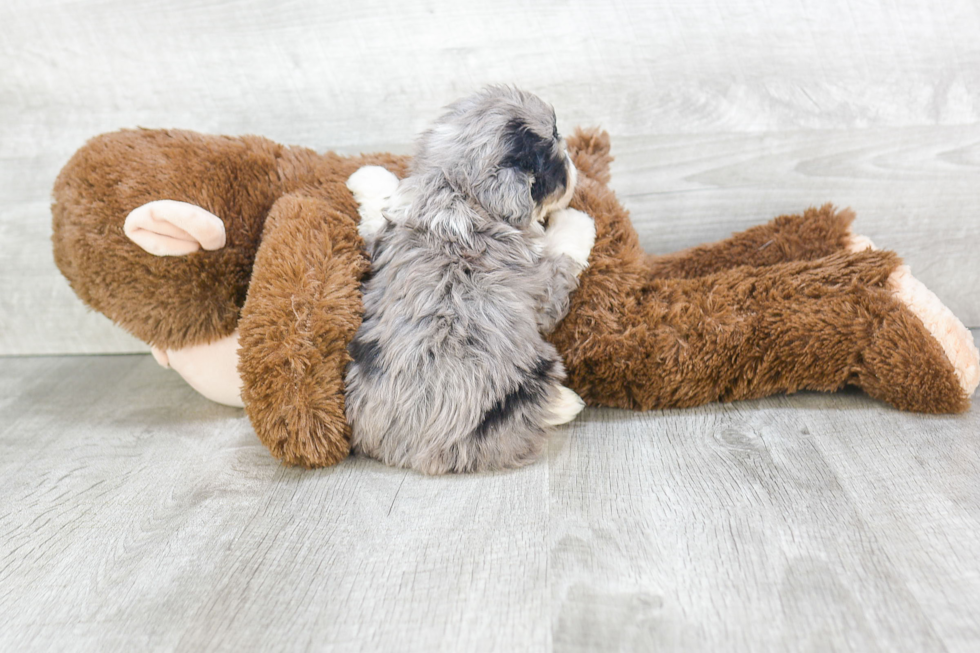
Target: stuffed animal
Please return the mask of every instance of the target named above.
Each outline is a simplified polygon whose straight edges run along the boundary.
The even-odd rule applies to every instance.
[[[350,359],[346,349],[361,321],[360,283],[369,266],[358,231],[358,204],[345,182],[361,167],[375,164],[403,177],[408,158],[383,154],[349,157],[281,145],[257,136],[227,137],[172,130],[126,130],[92,138],[66,165],[54,184],[53,237],[55,261],[81,300],[150,345],[159,362],[177,369],[197,390],[216,400],[244,406],[259,438],[283,462],[310,467],[333,465],[349,453],[349,429],[344,419],[344,369]],[[833,391],[850,384],[900,409],[930,413],[963,412],[980,380],[978,353],[968,330],[910,273],[895,253],[878,250],[851,230],[854,214],[828,206],[778,218],[720,242],[661,257],[644,254],[626,211],[609,188],[610,140],[605,132],[579,129],[568,140],[568,151],[581,174],[571,206],[595,218],[596,241],[567,316],[548,337],[564,358],[568,385],[590,405],[645,410],[760,397],[803,390]]]

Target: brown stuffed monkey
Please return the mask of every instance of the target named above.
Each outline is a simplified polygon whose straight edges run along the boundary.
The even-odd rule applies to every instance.
[[[369,267],[358,232],[358,205],[345,183],[363,165],[380,165],[403,177],[408,158],[384,154],[350,157],[279,145],[262,137],[220,137],[173,130],[128,130],[95,137],[74,155],[55,182],[53,212],[54,259],[81,299],[151,346],[160,363],[174,367],[203,394],[224,403],[244,405],[258,436],[278,459],[312,468],[336,463],[349,453],[349,430],[344,418],[344,376],[348,345],[360,323],[360,280]],[[780,218],[716,243],[661,257],[644,254],[624,208],[609,188],[609,138],[603,131],[579,129],[567,144],[580,175],[572,206],[595,218],[596,242],[568,315],[549,337],[564,358],[569,385],[590,405],[642,409],[681,407],[808,390],[833,391],[852,384],[900,409],[936,413],[964,411],[980,379],[979,355],[968,330],[908,270],[894,253],[877,250],[850,230],[854,214],[827,206]]]

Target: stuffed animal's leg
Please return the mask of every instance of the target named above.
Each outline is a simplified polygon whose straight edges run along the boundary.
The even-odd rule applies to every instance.
[[[828,204],[818,208],[812,208],[799,215],[783,216],[714,244],[702,245],[680,252],[662,256],[646,256],[650,275],[659,278],[688,278],[710,274],[742,265],[760,266],[800,260],[814,260],[841,251],[861,251],[871,242],[851,232],[854,215],[850,210],[838,210]],[[625,212],[608,188],[611,161],[609,136],[603,130],[578,128],[567,140],[568,152],[580,173],[580,187],[572,206],[594,217],[601,216],[600,235],[605,232],[617,250],[629,257],[636,253],[642,256]],[[605,261],[610,251],[598,258]]]
[[[287,463],[311,467],[330,465],[342,460],[349,452],[349,429],[344,414],[344,372],[349,359],[347,348],[361,322],[360,280],[369,267],[353,216],[338,211],[330,201],[288,194],[276,202],[266,221],[262,243],[257,252],[248,295],[239,323],[241,350],[239,368],[243,382],[242,397],[256,433],[273,455]]]
[[[923,324],[941,346],[947,358],[953,365],[958,381],[968,396],[973,394],[980,383],[980,354],[968,329],[936,295],[917,279],[912,276],[910,267],[902,264],[889,276],[888,285],[890,292],[904,304]],[[876,249],[869,238],[853,234],[847,246],[847,251],[856,252]]]
[[[859,251],[872,245],[869,240],[852,232],[851,225],[856,215],[848,209],[838,211],[828,203],[820,208],[811,208],[799,215],[784,215],[715,243],[700,245],[675,253],[659,256],[648,255],[647,263],[651,276],[658,278],[691,278],[715,273],[742,265],[762,266],[794,261],[814,260],[842,251]]]
[[[658,278],[689,278],[714,273],[741,265],[759,266],[799,260],[813,260],[841,251],[861,251],[871,242],[851,232],[854,215],[850,210],[838,210],[829,204],[818,208],[812,208],[799,215],[782,216],[717,243],[698,246],[681,252],[662,256],[648,256],[646,264],[651,275]],[[629,258],[638,247],[626,214],[608,187],[612,159],[608,133],[596,128],[578,128],[567,139],[568,152],[580,173],[580,187],[572,206],[594,217],[603,216],[603,224],[599,226],[600,234],[606,231],[617,248]]]
[[[811,208],[801,215],[779,217],[767,224],[750,229],[720,243],[698,247],[687,252],[648,261],[653,276],[691,277],[707,272],[726,270],[741,264],[768,265],[784,261],[812,260],[841,251],[854,252],[876,249],[871,240],[852,231],[853,212],[849,210],[837,212],[829,204],[817,209]],[[902,265],[889,277],[888,287],[923,323],[941,346],[953,366],[961,385],[971,395],[980,380],[980,367],[977,363],[978,353],[971,334],[933,292],[912,276],[909,267]]]
[[[588,403],[644,409],[691,406],[717,400],[730,401],[804,389],[832,391],[850,383],[902,409],[926,412],[957,412],[966,409],[971,386],[964,383],[938,339],[914,313],[907,298],[895,289],[900,260],[892,253],[867,250],[859,253],[842,252],[817,261],[786,263],[757,268],[743,267],[691,279],[651,279],[641,263],[606,270],[602,279],[586,278],[569,315],[551,337],[565,359],[569,383]]]

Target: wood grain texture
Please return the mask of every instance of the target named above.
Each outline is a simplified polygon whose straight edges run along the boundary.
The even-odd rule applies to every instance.
[[[242,412],[201,399],[174,374],[161,369],[148,357],[0,358],[0,650],[184,651],[359,650],[464,650],[542,650],[549,637],[546,596],[547,467],[540,464],[521,473],[461,476],[449,480],[412,475],[360,458],[316,472],[281,467],[257,440]]]
[[[552,514],[563,518],[551,526],[553,621],[556,650],[683,650],[718,651],[873,650],[906,651],[969,650],[980,643],[978,564],[973,554],[980,522],[969,506],[957,506],[944,496],[952,484],[940,476],[903,485],[903,473],[919,464],[917,443],[930,443],[925,465],[949,470],[955,450],[978,446],[976,419],[934,420],[892,413],[859,397],[810,395],[676,413],[632,415],[595,410],[573,428],[568,441],[553,441],[551,476]],[[860,461],[848,465],[841,459],[860,449]],[[976,481],[980,465],[973,463],[965,474]]]
[[[537,92],[557,106],[562,127],[599,123],[611,131],[620,160],[614,176],[654,250],[715,238],[778,213],[829,200],[854,206],[886,245],[897,248],[969,324],[980,325],[976,291],[980,269],[975,261],[977,213],[977,126],[980,122],[980,7],[970,0],[893,2],[761,0],[683,4],[616,1],[458,3],[450,0],[406,4],[385,0],[352,3],[282,2],[81,2],[11,0],[0,5],[0,344],[0,354],[125,352],[146,349],[82,308],[50,262],[48,195],[57,170],[88,137],[124,127],[180,127],[214,133],[258,133],[283,142],[350,151],[403,148],[445,103],[488,82],[513,82]]]
[[[0,358],[0,650],[355,651],[973,651],[980,645],[980,454],[980,412],[938,417],[902,414],[856,393],[814,394],[645,414],[592,409],[553,437],[546,460],[508,473],[430,478],[354,457],[329,470],[305,471],[280,467],[259,444],[241,411],[209,403],[147,356]]]

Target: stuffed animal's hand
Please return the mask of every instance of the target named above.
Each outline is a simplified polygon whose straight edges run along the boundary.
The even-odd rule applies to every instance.
[[[588,215],[578,210],[565,208],[554,212],[550,215],[545,233],[545,250],[553,255],[563,255],[567,256],[577,263],[583,271],[588,265],[588,260],[595,242],[596,232],[594,220]]]

